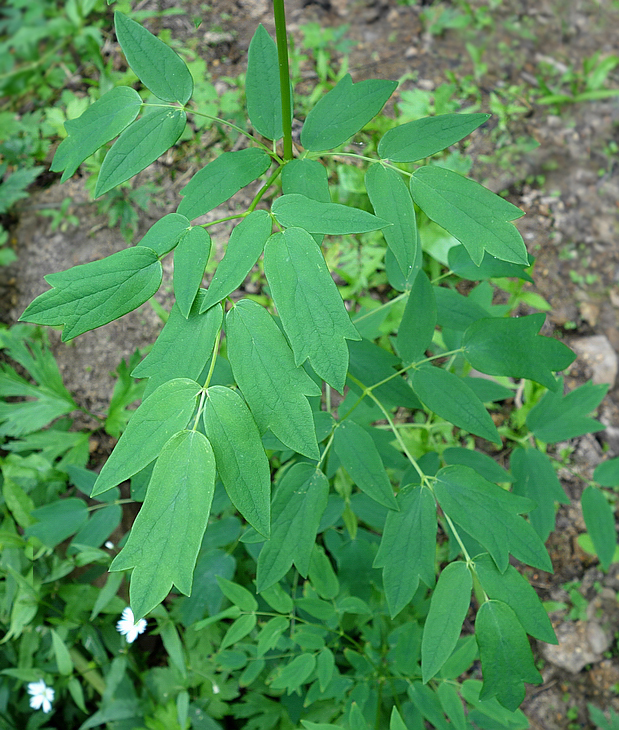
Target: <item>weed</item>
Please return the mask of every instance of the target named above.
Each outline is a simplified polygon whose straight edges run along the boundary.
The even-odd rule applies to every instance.
[[[619,95],[619,89],[607,87],[611,73],[619,64],[619,56],[615,55],[602,56],[600,50],[588,58],[584,58],[580,70],[552,59],[540,60],[537,78],[542,94],[534,100],[539,104],[552,105],[559,111],[563,105],[587,101],[605,99]]]
[[[80,219],[71,212],[73,203],[71,198],[65,197],[60,205],[57,209],[52,208],[39,210],[39,214],[50,219],[50,228],[53,232],[58,229],[65,233],[70,227],[78,227]]]

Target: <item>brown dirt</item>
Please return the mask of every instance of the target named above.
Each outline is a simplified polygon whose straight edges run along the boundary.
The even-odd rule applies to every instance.
[[[518,224],[530,251],[537,257],[535,290],[553,306],[548,319],[561,338],[601,334],[619,351],[619,168],[617,154],[608,154],[608,144],[619,141],[619,98],[564,107],[558,115],[552,108],[523,102],[529,111],[509,120],[504,135],[476,132],[467,151],[476,160],[471,173],[496,191],[508,190],[509,199],[528,213]],[[462,78],[474,70],[463,43],[486,48],[483,59],[489,70],[480,80],[483,111],[489,108],[490,95],[510,85],[534,86],[539,60],[578,67],[595,52],[616,53],[619,46],[619,5],[609,0],[505,0],[493,13],[495,30],[468,28],[432,36],[424,29],[423,6],[361,0],[323,0],[315,3],[290,0],[287,11],[290,31],[299,41],[299,26],[313,20],[328,28],[350,23],[347,37],[357,42],[350,55],[350,70],[355,81],[376,76],[396,79],[409,75],[398,91],[420,87],[431,91],[444,82],[447,70]],[[523,708],[533,727],[548,730],[588,726],[586,702],[618,708],[619,663],[614,633],[619,627],[617,612],[599,603],[605,589],[607,598],[619,589],[619,573],[616,564],[606,576],[578,546],[575,539],[584,529],[578,498],[603,452],[604,435],[573,440],[572,472],[561,475],[573,504],[558,511],[557,530],[548,542],[556,574],[530,576],[543,599],[570,601],[563,584],[579,580],[581,593],[597,612],[596,620],[612,638],[608,651],[574,674],[544,661],[544,686],[530,687]],[[109,230],[88,201],[80,179],[33,194],[12,233],[20,256],[18,262],[0,272],[7,308],[2,319],[14,322],[28,302],[45,288],[42,275],[107,255],[126,246],[117,230]],[[243,70],[250,38],[259,21],[273,32],[268,0],[214,0],[207,5],[193,1],[182,4],[186,14],[150,21],[152,31],[165,25],[177,39],[198,50],[215,76],[234,76]],[[152,342],[161,324],[152,309],[146,305],[119,321],[81,337],[70,347],[61,346],[57,334],[51,339],[67,385],[84,406],[103,413],[110,396],[113,370],[120,359]],[[72,196],[81,227],[62,233],[51,233],[48,220],[36,215],[37,208],[58,204],[66,195]],[[163,213],[172,211],[181,180],[165,182],[155,210],[140,223],[140,236]],[[602,407],[603,421],[614,427],[619,426],[619,394],[613,389]],[[521,137],[532,137],[540,143],[539,149],[527,153],[515,143]],[[158,181],[168,169],[158,162],[144,175]],[[574,368],[570,388],[588,374],[582,363]],[[172,0],[146,1],[139,5],[164,9],[175,4]],[[619,455],[618,438],[607,437],[608,456]],[[159,299],[167,307],[170,301],[169,274]],[[565,613],[554,616],[558,625],[575,624]],[[609,82],[616,88],[619,75],[616,69]],[[204,21],[198,30],[191,20],[197,16]],[[311,70],[306,70],[307,84],[314,82]],[[471,5],[481,9],[485,3],[475,0]],[[580,620],[591,623],[593,615]]]

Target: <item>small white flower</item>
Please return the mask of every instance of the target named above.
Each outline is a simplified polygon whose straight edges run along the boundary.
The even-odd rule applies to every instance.
[[[104,545],[107,549],[113,549],[114,547],[114,546],[113,542],[109,541],[109,540],[105,542]]]
[[[47,686],[43,680],[37,682],[29,683],[27,689],[28,692],[31,696],[30,701],[30,707],[37,710],[42,708],[44,713],[49,713],[52,708],[52,703],[54,699],[55,692],[52,688]]]
[[[220,693],[220,689],[218,685],[217,684],[213,684],[212,686],[212,690],[214,694],[218,694]]]
[[[139,634],[141,634],[145,631],[147,624],[146,620],[142,618],[136,624],[134,620],[134,615],[130,607],[126,607],[121,614],[121,619],[117,622],[116,627],[117,631],[126,637],[127,642],[131,643],[135,641]]]

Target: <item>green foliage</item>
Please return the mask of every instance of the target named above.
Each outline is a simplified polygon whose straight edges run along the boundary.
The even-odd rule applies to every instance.
[[[73,0],[69,3],[46,0],[29,5],[18,0],[7,0],[0,21],[0,140],[0,212],[5,212],[17,202],[27,196],[26,190],[45,168],[41,165],[58,133],[56,122],[61,118],[60,127],[68,114],[78,116],[84,109],[84,100],[63,89],[68,81],[78,70],[88,77],[109,77],[110,67],[105,65],[100,50],[103,43],[101,11],[104,6],[102,0]]]
[[[154,296],[162,281],[162,259],[173,253],[175,303],[150,353],[122,362],[104,428],[119,441],[98,474],[87,470],[89,433],[72,431],[68,416],[76,407],[47,348],[20,325],[0,340],[15,365],[2,366],[0,432],[4,440],[0,569],[3,579],[0,619],[6,627],[0,670],[0,699],[14,726],[40,727],[26,713],[25,683],[55,687],[54,721],[59,727],[217,728],[230,717],[248,730],[354,728],[527,727],[520,710],[525,683],[540,683],[527,636],[556,643],[552,626],[532,587],[510,561],[510,557],[539,570],[553,571],[544,541],[554,528],[556,502],[567,501],[546,452],[532,448],[599,429],[590,417],[606,391],[589,383],[564,397],[560,373],[575,359],[568,347],[539,334],[545,315],[509,317],[510,307],[493,305],[495,279],[530,280],[528,252],[513,222],[522,211],[448,166],[411,164],[458,142],[486,121],[486,114],[456,114],[445,100],[435,99],[436,116],[390,128],[383,118],[379,143],[361,157],[346,146],[380,111],[397,85],[380,79],[354,83],[347,73],[307,111],[295,160],[287,110],[290,85],[269,34],[260,26],[250,46],[247,86],[248,125],[236,128],[249,145],[209,160],[184,187],[177,212],[162,217],[136,245],[104,259],[46,276],[50,286],[22,314],[23,321],[63,327],[64,341],[117,319]],[[115,13],[116,35],[134,73],[156,98],[148,102],[128,87],[111,90],[69,125],[53,165],[68,176],[92,153],[119,135],[101,164],[95,195],[119,187],[182,138],[186,116],[199,113],[189,101],[206,99],[181,57],[129,17]],[[617,547],[611,503],[600,487],[618,484],[616,464],[601,464],[583,495],[583,512],[593,547],[606,570]],[[343,299],[327,235],[367,243],[382,277],[382,289]],[[252,200],[235,226],[207,289],[201,289],[217,224],[190,224],[257,181]],[[160,636],[169,661],[152,661],[127,647],[146,627]],[[338,157],[369,163],[365,172],[338,162],[337,173],[359,187],[348,200],[325,168],[336,147]],[[111,544],[125,501],[143,502],[128,534]],[[265,275],[259,296],[234,294],[257,263]],[[123,610],[127,572],[132,614],[123,616],[121,640],[109,617]],[[497,405],[524,395],[524,403],[507,422],[496,416]],[[462,294],[455,286],[462,278],[481,283]],[[479,657],[483,682],[471,677],[471,668]],[[509,473],[492,456],[510,454]],[[107,571],[102,589],[89,585]],[[472,368],[491,378],[472,378]]]

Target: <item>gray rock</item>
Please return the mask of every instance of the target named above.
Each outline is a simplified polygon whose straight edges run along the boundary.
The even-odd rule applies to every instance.
[[[593,384],[597,384],[608,383],[613,388],[616,380],[618,368],[618,359],[617,354],[611,345],[608,339],[605,335],[596,335],[577,339],[571,341],[570,345],[584,364],[591,368]]]
[[[598,662],[602,659],[603,652],[608,649],[612,641],[607,634],[598,623],[593,621],[585,622],[579,621],[575,622],[567,621],[555,628],[556,634],[559,641],[558,645],[539,644],[541,651],[547,661],[571,673],[576,674],[582,670],[587,664]]]

